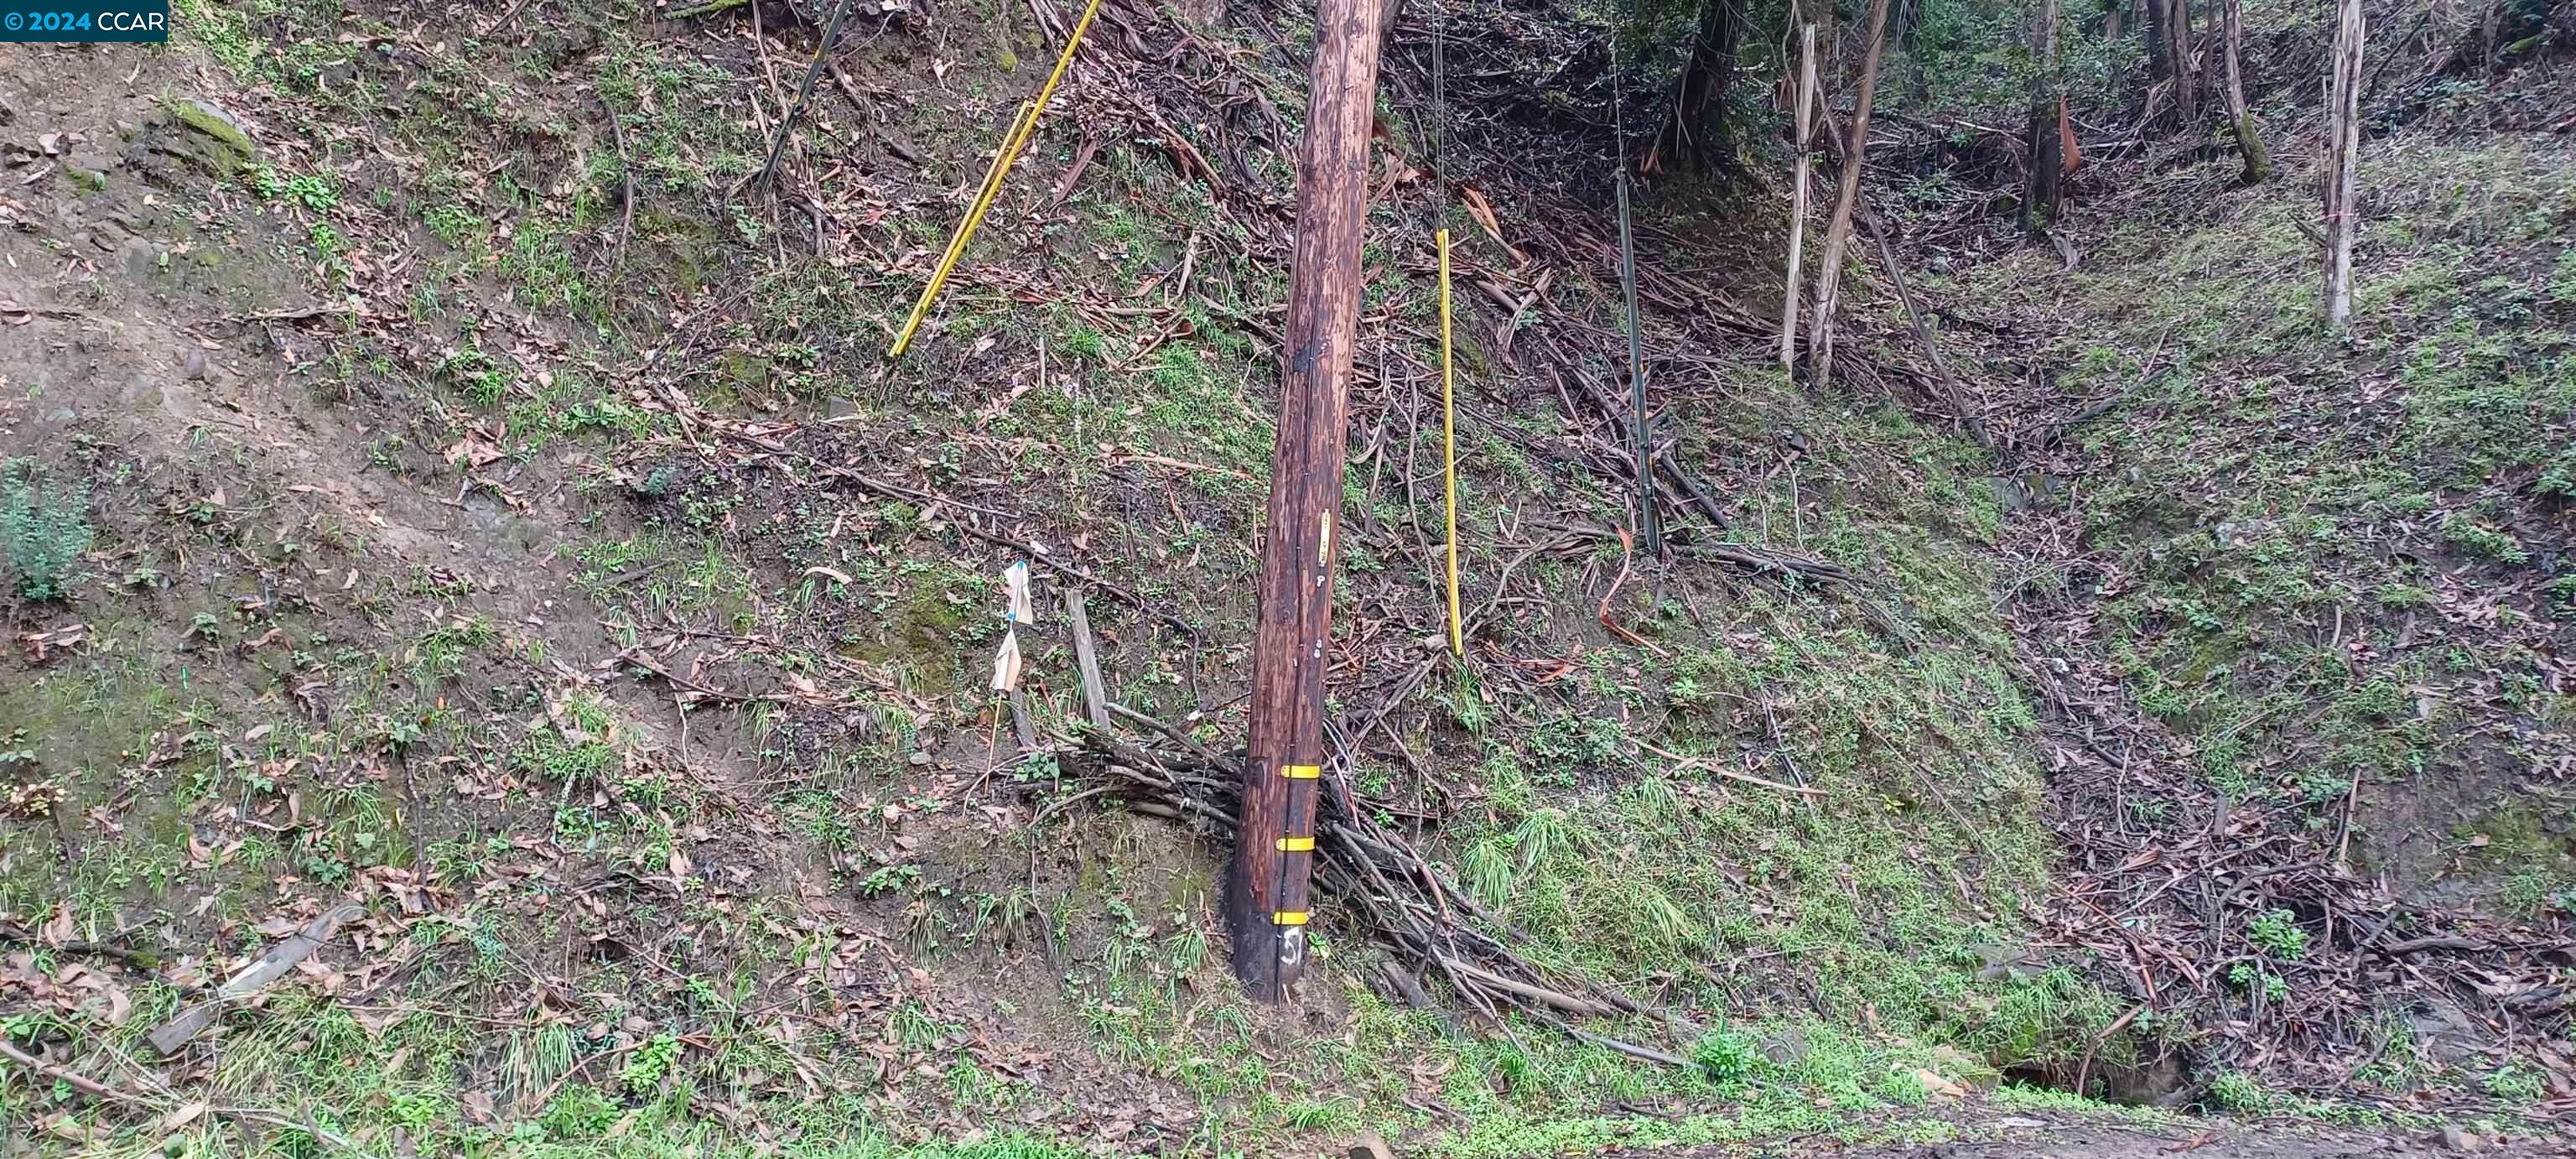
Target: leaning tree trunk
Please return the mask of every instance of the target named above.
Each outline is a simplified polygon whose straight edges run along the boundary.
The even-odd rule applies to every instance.
[[[1818,288],[1810,327],[1811,383],[1820,386],[1830,380],[1834,326],[1840,273],[1849,243],[1864,166],[1864,155],[1875,87],[1891,0],[1873,0],[1868,20],[1865,47],[1835,213],[1829,225],[1819,263]]]
[[[2026,227],[2034,234],[2044,233],[2057,217],[2059,205],[2059,181],[2062,162],[2058,113],[2059,75],[2058,42],[2061,0],[2038,0],[2030,34],[2036,65],[2031,82],[2025,155],[2024,214]]]
[[[2244,166],[2244,180],[2249,185],[2262,183],[2270,175],[2268,152],[2257,131],[2243,89],[2240,66],[2240,54],[2242,35],[2241,0],[2220,0],[2224,22],[2224,47],[2229,113]]]
[[[2328,328],[2339,332],[2347,328],[2351,307],[2352,250],[2356,221],[2356,175],[2364,20],[2361,0],[2341,0],[2331,60],[2332,73],[2327,83],[2328,107],[2324,194],[2325,228],[2324,283]]]

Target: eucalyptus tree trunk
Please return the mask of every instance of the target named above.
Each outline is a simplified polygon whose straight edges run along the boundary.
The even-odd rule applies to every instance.
[[[1868,20],[1867,35],[1835,212],[1829,225],[1819,263],[1818,288],[1810,330],[1811,382],[1819,386],[1830,380],[1834,324],[1841,268],[1846,256],[1856,210],[1875,85],[1883,47],[1890,0],[1873,0]]]
[[[2061,0],[2037,0],[2030,35],[2036,67],[2030,85],[2024,191],[2025,226],[2034,234],[2045,232],[2057,217],[2059,205],[2059,182],[2063,161],[2058,113],[2061,88],[2058,47]]]
[[[2187,129],[2197,126],[2201,118],[2199,82],[2192,65],[2191,42],[2191,12],[2189,0],[2155,0],[2168,8],[2161,27],[2166,39],[2161,47],[2169,61],[2169,70],[2174,82],[2173,97],[2178,123]]]
[[[1796,336],[1802,293],[1802,251],[1807,219],[1810,214],[1810,189],[1813,160],[1813,138],[1819,94],[1816,29],[1812,24],[1801,27],[1801,67],[1794,98],[1796,105],[1794,116],[1796,157],[1793,208],[1787,252],[1786,277],[1779,356],[1784,369],[1794,369]]]
[[[2229,112],[2238,146],[2245,167],[2244,179],[2247,184],[2259,184],[2268,178],[2271,167],[2267,150],[2255,126],[2243,89],[2240,66],[2242,31],[2241,0],[2220,0],[2224,22],[2224,49]]]

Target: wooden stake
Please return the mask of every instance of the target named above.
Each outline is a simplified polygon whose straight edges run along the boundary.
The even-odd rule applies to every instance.
[[[2351,306],[2351,267],[2355,227],[2356,165],[2360,123],[2358,108],[2362,80],[2361,69],[2365,18],[2360,0],[2340,0],[2338,24],[2331,57],[2332,72],[2328,82],[2328,127],[2325,164],[2324,215],[2325,236],[2324,281],[2327,321],[2330,328],[2339,332],[2347,327]]]
[[[1105,736],[1111,728],[1106,691],[1099,664],[1095,640],[1088,622],[1085,599],[1079,587],[1067,587],[1066,600],[1074,638],[1076,658],[1085,700],[1086,717],[1095,729]]]
[[[1382,13],[1376,0],[1319,0],[1285,330],[1280,411],[1259,580],[1243,811],[1226,903],[1236,974],[1256,1000],[1281,1001],[1304,967],[1317,786],[1321,768],[1323,693],[1346,433],[1347,393],[1355,352],[1355,326],[1362,286],[1360,252],[1366,209],[1369,140],[1373,122]]]

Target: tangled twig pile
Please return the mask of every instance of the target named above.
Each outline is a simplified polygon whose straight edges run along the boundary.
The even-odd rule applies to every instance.
[[[1513,1011],[1582,1039],[1651,1061],[1687,1066],[1681,1057],[1581,1030],[1565,1020],[1640,1013],[1640,1003],[1597,982],[1556,979],[1512,948],[1521,935],[1423,856],[1413,842],[1367,819],[1338,778],[1326,777],[1318,798],[1315,883],[1365,936],[1392,955],[1379,983],[1391,998],[1417,1008],[1433,1005],[1419,979],[1429,974],[1444,978],[1470,1009],[1510,1034],[1504,1015]],[[1146,720],[1176,746],[1169,751],[1150,750],[1093,732],[1073,759],[1094,766],[1106,782],[1049,806],[1049,812],[1094,795],[1121,795],[1131,811],[1189,823],[1213,841],[1230,844],[1238,824],[1241,776],[1235,763],[1151,719]]]

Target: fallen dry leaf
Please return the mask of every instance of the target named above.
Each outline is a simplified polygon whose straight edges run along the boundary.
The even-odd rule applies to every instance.
[[[1964,1098],[1968,1093],[1965,1088],[1934,1071],[1917,1067],[1913,1074],[1929,1093],[1940,1098]]]

